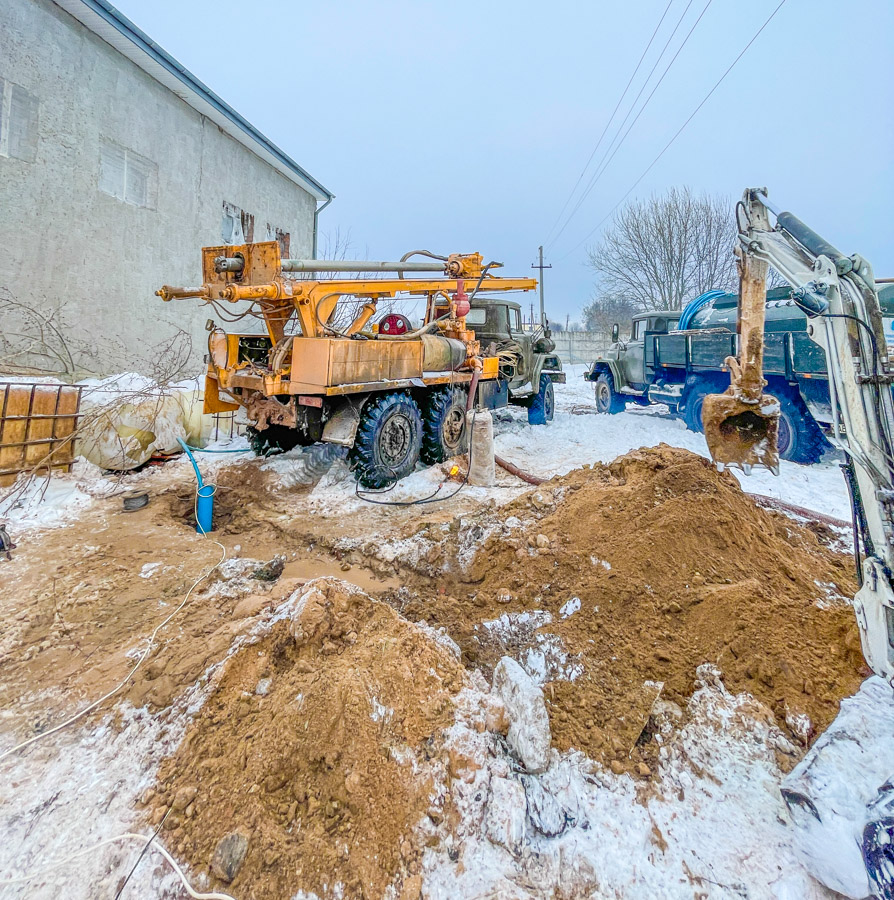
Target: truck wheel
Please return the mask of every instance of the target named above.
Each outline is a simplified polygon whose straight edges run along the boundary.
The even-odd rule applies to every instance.
[[[770,390],[771,395],[776,396],[780,405],[780,413],[777,444],[780,458],[797,463],[808,465],[818,462],[829,445],[820,427],[801,403],[782,391],[774,392]]]
[[[702,412],[704,399],[708,394],[723,393],[729,385],[723,385],[718,381],[712,381],[707,377],[696,378],[695,383],[691,385],[685,395],[685,401],[682,416],[688,430],[699,433],[703,433]]]
[[[551,378],[545,374],[541,374],[538,394],[533,395],[528,408],[528,422],[532,425],[545,425],[553,420],[555,411],[554,390]]]
[[[354,444],[348,455],[348,462],[360,484],[369,488],[380,488],[400,480],[411,472],[419,458],[422,439],[422,423],[419,410],[412,398],[402,392],[376,395],[368,400],[364,408]]]
[[[433,391],[426,400],[423,417],[421,457],[422,461],[429,465],[437,464],[464,452],[467,445],[465,418],[468,392],[460,388],[447,388],[442,390]]]
[[[614,390],[613,376],[608,372],[600,372],[594,383],[595,400],[598,413],[607,414],[614,414],[624,411],[626,407],[626,400]]]

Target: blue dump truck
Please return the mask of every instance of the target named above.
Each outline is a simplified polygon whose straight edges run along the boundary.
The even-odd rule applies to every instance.
[[[630,340],[618,341],[616,324],[611,347],[596,358],[584,376],[594,384],[597,410],[605,414],[622,412],[628,402],[644,405],[664,404],[693,431],[702,431],[701,408],[705,395],[724,391],[731,381],[723,361],[737,352],[737,293],[709,291],[691,301],[681,313],[661,312],[644,313],[633,317]],[[807,319],[794,303],[790,287],[768,290],[765,329],[764,371],[768,392],[777,397],[781,407],[778,444],[781,458],[804,464],[816,462],[828,446],[823,430],[832,421],[825,353],[806,335]],[[878,294],[885,316],[894,316],[894,285],[885,285]],[[891,331],[892,318],[886,318],[886,333]]]

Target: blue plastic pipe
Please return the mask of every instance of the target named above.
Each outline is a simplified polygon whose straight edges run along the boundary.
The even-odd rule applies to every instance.
[[[715,289],[702,294],[690,301],[684,309],[678,324],[678,330],[683,331],[689,329],[695,315],[699,310],[712,301],[723,296],[728,292]]]
[[[213,530],[213,512],[214,494],[217,487],[213,484],[205,484],[191,449],[182,439],[178,438],[179,443],[190,459],[197,479],[196,514],[196,531],[200,534],[206,534]]]

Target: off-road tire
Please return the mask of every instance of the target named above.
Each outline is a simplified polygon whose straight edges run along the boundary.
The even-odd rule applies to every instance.
[[[624,411],[626,407],[626,401],[624,397],[615,391],[613,378],[610,372],[602,371],[594,381],[594,393],[597,412],[604,414],[616,414]]]
[[[541,374],[538,392],[532,397],[528,409],[528,424],[533,425],[546,425],[554,419],[555,406],[554,390],[551,378],[546,374]]]
[[[302,457],[305,467],[306,476],[309,482],[315,483],[324,477],[336,460],[345,458],[349,448],[332,443],[317,443],[304,449]]]
[[[777,398],[780,405],[780,413],[777,443],[780,458],[800,464],[808,465],[818,462],[830,445],[819,426],[810,414],[799,397],[795,399],[787,392],[780,390],[774,391],[768,387],[768,393]]]
[[[387,486],[407,476],[414,468],[419,458],[422,441],[422,419],[417,405],[409,395],[400,392],[372,396],[364,406],[354,444],[348,454],[348,462],[360,484],[365,487],[375,489]]]
[[[460,388],[446,388],[430,392],[423,406],[423,420],[422,443],[420,457],[425,464],[434,465],[465,452],[468,444],[468,438],[465,420],[468,392]]]
[[[273,424],[262,430],[249,426],[246,431],[246,437],[253,452],[258,456],[266,457],[278,454],[292,449],[301,443],[301,436],[297,429],[282,425]]]

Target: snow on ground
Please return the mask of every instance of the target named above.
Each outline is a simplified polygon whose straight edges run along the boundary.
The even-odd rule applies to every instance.
[[[547,427],[527,425],[527,411],[516,406],[494,412],[495,452],[528,473],[546,478],[566,473],[584,465],[609,462],[630,451],[663,443],[690,450],[709,459],[705,436],[687,430],[682,421],[670,417],[665,406],[639,407],[630,404],[626,412],[613,415],[596,415],[592,385],[583,378],[585,365],[566,366],[567,384],[555,386],[557,405],[555,420]],[[745,491],[771,497],[845,521],[850,521],[850,504],[837,453],[832,450],[821,463],[809,467],[782,461],[779,476],[756,468],[749,477],[738,470],[732,470]],[[457,489],[458,484],[445,480],[441,467],[420,468],[382,495],[365,491],[358,497],[356,484],[344,464],[337,462],[311,493],[310,508],[317,514],[338,516],[360,508],[370,500],[398,503],[450,497]],[[491,499],[502,505],[528,486],[498,470],[498,483],[493,489],[465,485],[462,496],[481,502]],[[265,465],[293,483],[300,481],[304,470],[299,451],[272,458]]]
[[[167,730],[145,711],[126,707],[94,727],[60,733],[3,762],[3,778],[0,782],[0,804],[4,839],[0,844],[0,897],[39,900],[62,898],[113,897],[122,878],[137,859],[142,846],[134,842],[115,843],[52,869],[39,879],[15,884],[3,883],[48,867],[85,848],[134,829],[138,819],[133,800],[153,784],[157,763],[180,741],[186,720]],[[129,887],[134,896],[175,896],[177,880],[169,868],[161,869],[157,855],[141,863]],[[144,825],[136,828],[146,834]]]
[[[659,782],[653,790],[638,787],[628,775],[616,776],[576,752],[553,754],[550,768],[540,776],[519,776],[499,753],[490,756],[472,784],[454,787],[462,820],[456,847],[431,851],[427,859],[426,900],[497,898],[501,900],[528,900],[535,897],[658,897],[665,899],[753,897],[780,900],[831,900],[833,895],[810,878],[798,862],[786,809],[778,790],[781,775],[774,753],[794,750],[748,694],[730,695],[711,666],[700,667],[701,686],[688,703],[688,721],[680,730],[665,724]],[[668,704],[670,720],[682,717],[682,711]]]
[[[428,860],[427,898],[530,898],[543,896],[766,897],[778,900],[819,900],[830,896],[799,866],[779,789],[781,775],[774,755],[784,741],[750,697],[731,697],[717,683],[706,683],[690,702],[688,724],[668,737],[656,791],[643,793],[628,776],[614,776],[577,754],[564,754],[539,781],[574,812],[574,823],[553,839],[535,832],[525,820],[525,807],[500,813],[509,818],[521,816],[526,848],[516,854],[486,839],[483,815],[496,780],[517,777],[491,760],[482,770],[482,789],[465,787],[463,833],[457,843],[458,856]],[[168,742],[177,739],[180,725],[166,733],[145,712],[119,708],[115,728],[108,721],[87,730],[77,726],[5,765],[0,794],[6,839],[0,847],[0,879],[26,871],[133,826],[133,797],[151,783],[155,765]],[[496,452],[532,474],[548,477],[593,462],[607,462],[633,449],[665,442],[707,456],[705,440],[656,408],[633,408],[614,416],[594,415],[591,385],[582,379],[583,366],[568,366],[568,385],[557,385],[557,417],[550,427],[528,427],[522,408],[496,413]],[[0,507],[0,517],[19,530],[49,527],[70,521],[101,493],[186,473],[190,463],[184,460],[109,483],[96,468],[79,465],[70,475],[53,477],[44,491],[39,480],[13,502]],[[834,457],[810,468],[783,462],[778,479],[764,471],[740,479],[745,490],[774,497],[845,520],[850,514],[844,481]],[[40,887],[0,888],[2,896],[97,896],[114,888],[140,848],[111,848],[66,867]],[[312,512],[339,516],[365,505],[344,465],[338,462],[306,498]],[[393,501],[450,496],[458,487],[437,467],[418,470],[379,499]],[[137,896],[166,896],[174,883],[169,872],[148,859],[143,861],[131,888]],[[465,500],[506,502],[529,487],[500,471],[496,488],[463,487]],[[203,473],[211,482],[217,468],[250,459],[244,440],[216,443],[214,450],[241,449],[243,453],[197,455]],[[301,461],[284,456],[267,464],[285,478]],[[74,873],[80,891],[71,892]]]
[[[114,481],[103,478],[101,470],[79,457],[67,473],[54,472],[51,478],[41,474],[30,476],[21,476],[14,485],[0,490],[0,522],[5,522],[11,533],[57,527],[73,520],[90,506],[95,498],[109,495],[120,489]]]

